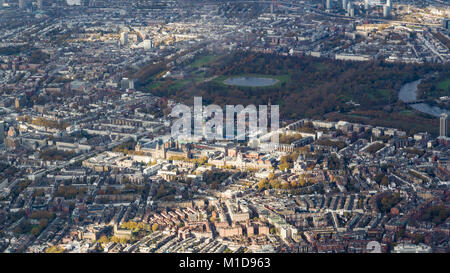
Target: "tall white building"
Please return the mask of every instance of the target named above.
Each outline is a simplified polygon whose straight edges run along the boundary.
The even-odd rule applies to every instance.
[[[332,0],[326,0],[326,8],[327,10],[331,10],[332,8]]]
[[[354,7],[353,6],[353,2],[352,4],[351,0],[349,0],[347,6],[347,15],[351,17],[354,17],[355,11]]]
[[[148,50],[152,48],[153,46],[153,44],[151,40],[147,39],[143,41],[143,45],[144,49]]]
[[[387,4],[383,6],[383,17],[388,18],[386,17],[390,17],[391,11],[391,9],[388,4]]]
[[[19,0],[18,3],[19,10],[20,9],[24,9],[25,7],[25,0]]]
[[[392,8],[392,1],[391,0],[387,0],[386,3],[387,7],[388,5],[391,10]]]
[[[122,45],[124,45],[128,44],[128,32],[122,32],[121,35],[120,40]]]
[[[352,7],[353,8],[349,9],[348,13],[350,17],[354,17],[355,15],[354,16],[355,12],[355,9]]]
[[[345,11],[347,8],[348,0],[342,0],[342,7]]]
[[[440,137],[447,137],[448,129],[448,115],[445,113],[444,113],[440,115]]]

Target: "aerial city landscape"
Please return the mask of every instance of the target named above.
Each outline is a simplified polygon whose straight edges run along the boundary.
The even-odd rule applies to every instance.
[[[450,253],[450,139],[448,135],[448,116],[450,112],[450,2],[444,0],[94,0],[0,0],[0,252],[15,253],[366,253],[374,243],[385,253]],[[278,127],[270,127],[268,131],[245,129],[242,138],[208,138],[203,127],[201,134],[183,138],[172,133],[177,118],[172,111],[180,104],[193,108],[193,119],[210,120],[202,107],[196,112],[194,98],[201,98],[203,106],[256,105],[279,111]],[[232,127],[249,126],[253,117],[233,120]],[[278,142],[265,143],[276,135]]]

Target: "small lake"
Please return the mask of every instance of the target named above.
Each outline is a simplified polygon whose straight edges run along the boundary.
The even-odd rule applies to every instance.
[[[417,100],[417,96],[418,86],[422,80],[418,80],[413,82],[407,83],[401,87],[398,95],[400,100],[404,102],[409,103],[413,102]],[[414,109],[420,112],[428,114],[434,116],[439,117],[441,113],[446,113],[450,115],[450,111],[449,110],[440,108],[435,106],[431,106],[425,103],[417,103],[415,104],[411,104],[410,106]]]
[[[231,77],[233,78],[229,78],[224,81],[224,84],[229,85],[237,86],[252,87],[265,87],[274,85],[280,82],[276,79],[263,77]]]

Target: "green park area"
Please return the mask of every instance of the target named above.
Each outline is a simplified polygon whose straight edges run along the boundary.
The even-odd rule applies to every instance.
[[[445,72],[448,67],[442,66],[417,66],[406,64],[394,64],[379,62],[345,62],[306,56],[281,56],[274,54],[260,54],[247,52],[212,53],[196,56],[192,61],[178,65],[175,69],[163,64],[154,64],[137,73],[140,77],[138,83],[138,87],[157,96],[165,97],[190,104],[195,96],[201,96],[204,102],[219,105],[253,104],[264,105],[269,101],[280,106],[280,115],[283,120],[294,120],[307,117],[320,119],[343,120],[373,125],[400,128],[410,132],[427,131],[435,134],[438,127],[434,117],[424,115],[410,109],[398,101],[398,92],[404,84],[426,77],[432,71],[440,73],[440,77],[428,85],[422,84],[420,88],[426,91],[426,97],[434,97],[446,93],[450,84],[450,79]],[[167,71],[181,71],[182,76],[162,77]],[[240,84],[239,80],[255,80],[251,78],[261,81],[253,86],[248,83]]]
[[[446,90],[448,90],[450,87],[450,78],[448,78],[438,83],[438,85],[437,85],[439,89]]]
[[[214,61],[218,59],[221,56],[219,55],[205,55],[198,58],[192,63],[191,62],[190,67],[195,68],[199,68],[209,64]]]

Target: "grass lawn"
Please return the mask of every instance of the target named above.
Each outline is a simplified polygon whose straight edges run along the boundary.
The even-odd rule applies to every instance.
[[[205,72],[198,70],[190,74],[191,75],[186,75],[185,79],[177,80],[173,79],[174,83],[167,86],[168,89],[174,90],[178,90],[182,88],[187,84],[193,80],[193,81],[197,83],[201,82],[205,80]],[[217,59],[220,55],[207,55],[198,58],[192,63],[188,66],[195,68],[199,68]],[[155,76],[153,76],[151,82],[145,86],[144,90],[152,90],[153,88],[157,88],[165,84],[165,79],[159,79]]]
[[[220,56],[217,55],[205,55],[207,56],[203,56],[195,60],[190,66],[194,68],[199,68],[214,61],[215,60]]]
[[[410,110],[402,110],[404,111],[400,111],[399,114],[407,116],[412,117],[415,115],[414,111]]]
[[[163,82],[157,81],[153,82],[152,82],[145,86],[144,89],[147,90],[151,90],[151,89],[159,87],[162,83]]]
[[[345,114],[345,116],[357,118],[365,119],[369,119],[371,118],[366,116],[354,114]]]
[[[439,89],[448,90],[448,89],[450,86],[450,78],[449,78],[445,80],[440,82],[439,84],[438,82],[438,87]]]
[[[320,71],[328,70],[329,69],[328,65],[321,63],[316,63],[315,65],[316,69],[318,69]]]
[[[168,88],[174,90],[178,90],[182,88],[191,81],[187,80],[179,80],[177,81],[173,84],[168,86]]]
[[[389,90],[384,89],[380,89],[377,91],[377,95],[386,99],[389,99],[391,96],[391,92],[390,94]]]

